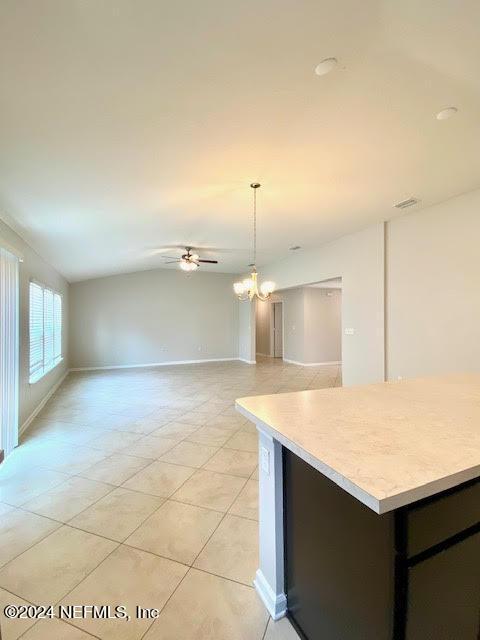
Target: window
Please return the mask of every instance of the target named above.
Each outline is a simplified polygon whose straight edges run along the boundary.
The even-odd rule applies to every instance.
[[[38,283],[30,282],[30,311],[29,322],[30,344],[30,382],[35,382],[52,369],[62,360],[62,300],[61,295]]]

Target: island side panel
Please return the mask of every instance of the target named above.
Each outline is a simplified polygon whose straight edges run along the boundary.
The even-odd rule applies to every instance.
[[[288,614],[299,631],[309,640],[324,638],[333,640],[392,640],[394,619],[395,525],[393,513],[378,515],[336,485],[290,451],[284,447],[285,568]]]
[[[254,584],[256,589],[272,618],[276,620],[286,615],[287,604],[284,586],[284,530],[282,445],[269,434],[257,425],[259,440],[259,567],[256,573]]]

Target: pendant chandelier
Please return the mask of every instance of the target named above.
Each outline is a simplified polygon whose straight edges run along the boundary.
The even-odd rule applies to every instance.
[[[240,301],[252,300],[256,297],[262,301],[267,300],[275,289],[275,283],[268,281],[264,282],[258,287],[256,264],[256,199],[257,189],[261,186],[260,183],[253,183],[249,186],[253,189],[253,254],[252,271],[250,277],[238,282],[234,283],[233,287],[236,294]]]

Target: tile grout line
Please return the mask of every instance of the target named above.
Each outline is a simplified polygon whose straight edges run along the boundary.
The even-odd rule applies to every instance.
[[[50,520],[59,525],[58,527],[38,540],[20,554],[21,555],[43,540],[63,526],[67,526],[108,540],[116,545],[112,551],[76,585],[62,598],[65,598],[86,579],[94,571],[104,563],[115,551],[123,546],[129,548],[137,549],[142,552],[180,564],[187,567],[187,571],[183,577],[165,602],[161,610],[162,612],[168,603],[182,583],[185,578],[191,573],[192,569],[244,586],[253,589],[253,586],[244,583],[215,573],[198,568],[193,566],[219,528],[226,518],[226,516],[236,517],[250,521],[255,521],[254,519],[241,515],[232,514],[230,511],[233,505],[238,499],[240,495],[245,489],[249,481],[254,479],[253,477],[257,472],[258,467],[257,465],[249,475],[236,475],[228,472],[214,471],[205,468],[216,455],[221,451],[235,451],[253,453],[246,450],[228,446],[228,441],[236,435],[242,432],[247,433],[251,432],[248,430],[243,431],[248,421],[244,421],[244,423],[239,425],[237,429],[232,430],[230,429],[224,430],[229,434],[227,439],[221,446],[208,444],[206,446],[218,447],[216,451],[199,467],[194,467],[161,459],[161,457],[151,458],[145,458],[127,453],[121,449],[114,451],[107,455],[101,460],[89,466],[86,471],[92,469],[105,460],[112,459],[117,454],[143,459],[146,463],[142,468],[134,472],[124,480],[120,485],[116,485],[109,482],[87,478],[80,473],[72,474],[61,472],[54,468],[50,470],[65,475],[65,478],[56,485],[33,497],[32,500],[46,494],[57,486],[60,486],[71,478],[82,478],[104,484],[108,484],[111,488],[108,492],[93,502],[71,518],[65,522],[61,521],[45,516],[34,511],[30,511],[21,505],[7,505],[24,512],[31,513]],[[218,513],[222,516],[213,530],[205,543],[195,557],[191,565],[186,564],[159,554],[126,544],[126,540],[145,524],[147,520],[155,515],[165,504],[169,500],[177,503],[190,505],[194,503],[183,502],[173,497],[194,475],[199,470],[209,471],[209,472],[241,479],[244,481],[241,487],[237,493],[226,511],[222,511],[213,509],[199,505],[192,505],[199,508]],[[171,423],[176,422],[183,424],[189,424],[197,428],[186,436],[182,438],[163,453],[162,456],[165,455],[179,444],[183,442],[192,442],[188,439],[204,427],[215,427],[218,425],[211,425],[210,421],[221,422],[221,418],[225,413],[225,417],[236,416],[231,410],[232,401],[234,397],[259,390],[259,383],[255,389],[254,382],[250,385],[241,384],[242,379],[239,375],[228,387],[224,387],[222,392],[221,382],[216,382],[217,374],[213,374],[208,377],[208,381],[200,387],[198,394],[204,398],[200,398],[198,406],[193,402],[188,409],[185,406],[179,416],[148,432],[130,431],[127,429],[118,429],[100,428],[97,435],[86,443],[78,446],[83,449],[94,450],[105,454],[104,450],[89,446],[89,443],[107,434],[113,434],[113,432],[134,434],[138,436],[137,441],[145,437],[170,437],[166,434],[162,436],[161,429]],[[71,524],[71,521],[102,500],[112,494],[115,490],[120,488],[140,494],[152,496],[162,500],[161,504],[156,507],[153,512],[146,516],[129,534],[122,542],[109,538],[100,534],[90,532]],[[168,497],[158,496],[124,486],[129,480],[139,473],[153,465],[154,462],[163,462],[167,464],[187,467],[193,470],[192,474]],[[170,410],[175,411],[175,401],[173,397],[174,391],[179,392],[182,388],[186,393],[189,388],[188,384],[180,385],[176,381],[163,389],[157,384],[148,386],[146,390],[152,394],[165,392],[172,393],[172,399],[170,403],[166,405],[161,405],[142,417],[131,417],[131,421],[140,423],[144,420],[146,421],[163,408],[167,411]],[[198,408],[213,401],[216,397],[223,405],[219,411],[212,411],[207,412],[208,417],[199,425],[194,425],[186,421],[182,422],[181,418],[190,413],[195,413]],[[281,385],[276,385],[276,391],[268,390],[268,381],[273,379],[273,374],[263,379],[263,383],[265,390],[262,387],[262,393],[277,393],[285,390],[288,391],[290,386],[294,386],[294,390],[307,387],[309,388],[316,374],[312,372],[310,377],[303,376],[305,380],[304,384],[298,383],[298,385],[289,385],[289,380],[294,380],[295,375],[286,376],[283,390]],[[69,391],[65,395],[66,405],[63,406],[68,414],[68,399],[75,390],[74,380],[70,380],[64,385],[63,389]],[[313,388],[323,388],[335,386],[339,380],[340,376],[340,372],[338,371],[328,385],[315,387]],[[52,418],[58,422],[64,422],[70,424],[77,429],[82,424],[78,422],[73,422],[60,418]],[[126,374],[124,375],[115,376],[115,382],[120,381],[124,384],[129,378]],[[109,392],[115,389],[115,385],[112,381],[109,391],[108,388],[103,392],[106,398]],[[212,383],[218,390],[212,395],[207,392]],[[85,375],[78,376],[81,383],[92,379]],[[283,365],[280,369],[282,377],[284,371],[292,371],[289,367]],[[139,380],[139,384],[134,386],[139,390],[145,390],[145,386]],[[118,416],[118,420],[121,420],[125,413],[120,413],[116,414],[106,414],[110,416]],[[142,635],[142,639],[148,633],[155,621],[154,619],[151,624]],[[88,387],[86,387],[85,392],[80,398],[86,398],[88,403]],[[199,372],[199,368],[191,371],[183,371],[188,375]],[[265,638],[269,622],[268,618],[262,638]],[[107,376],[95,376],[95,379],[102,380],[106,380]],[[81,408],[77,408],[72,406],[71,411],[81,411]],[[159,383],[164,380],[159,376],[157,378]],[[193,394],[192,401],[198,400]],[[184,380],[179,375],[176,380]],[[15,559],[14,557],[5,564],[8,564]],[[68,444],[66,440],[62,442],[67,446]],[[89,425],[84,424],[83,426],[90,428]],[[225,395],[231,396],[226,400]],[[151,434],[160,431],[154,436]],[[129,386],[128,391],[133,390]],[[44,435],[48,438],[48,432]],[[219,423],[218,429],[222,428]],[[52,435],[51,438],[59,437]],[[168,375],[169,371],[164,373]],[[199,410],[199,414],[203,413]]]
[[[270,622],[271,616],[269,615],[267,619],[267,620],[264,632],[261,640],[265,640],[268,628]]]
[[[154,625],[160,618],[160,616],[165,609],[172,598],[183,582],[189,574],[191,570],[191,567],[189,567],[175,588],[165,602],[159,611],[159,617],[153,620],[152,623],[146,630],[138,640],[142,640]]]
[[[47,538],[53,533],[59,529],[64,524],[50,518],[49,518],[47,518],[58,525],[56,528],[50,531],[40,538],[34,542],[29,546],[0,566],[0,573],[12,562],[41,542]],[[0,588],[4,588],[1,583],[0,584]],[[19,509],[23,511],[20,507]],[[25,513],[30,513],[29,511]]]

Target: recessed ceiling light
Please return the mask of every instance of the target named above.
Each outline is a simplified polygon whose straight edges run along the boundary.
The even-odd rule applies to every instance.
[[[315,67],[315,72],[318,76],[322,76],[327,74],[333,70],[336,66],[338,62],[336,58],[332,57],[323,60]]]
[[[297,245],[290,247],[289,250],[294,251],[301,249],[301,247]]]
[[[436,119],[439,120],[445,120],[450,118],[455,115],[458,111],[459,110],[455,107],[449,107],[439,111],[436,115]]]

